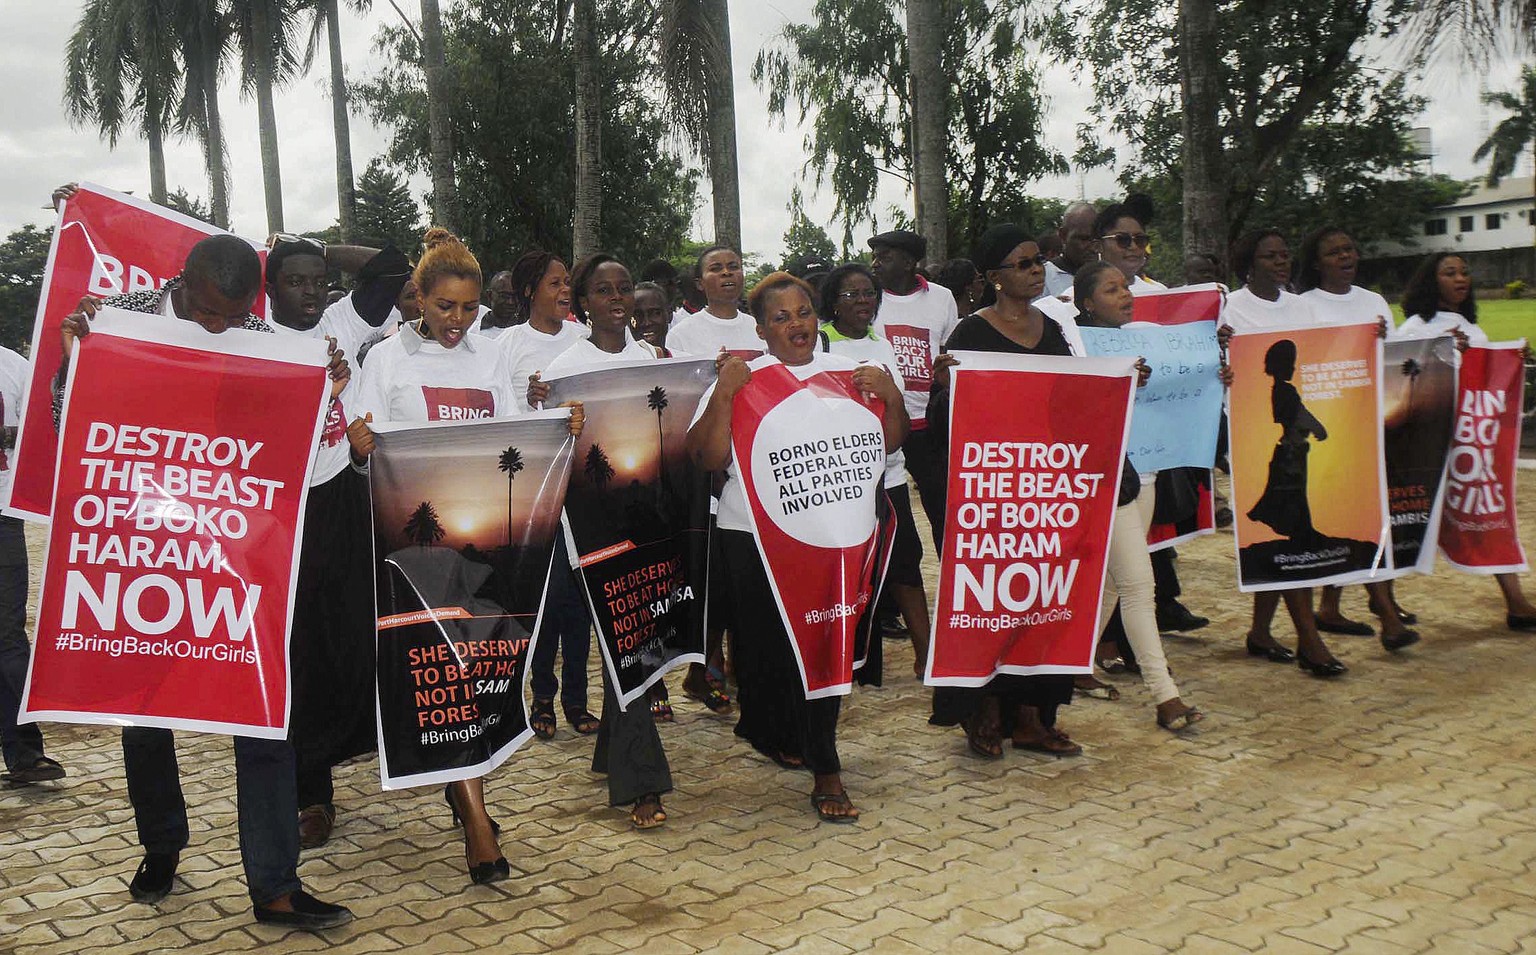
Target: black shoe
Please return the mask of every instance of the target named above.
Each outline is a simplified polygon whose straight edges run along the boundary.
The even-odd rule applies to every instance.
[[[1289,649],[1278,644],[1267,646],[1258,645],[1248,638],[1245,642],[1248,655],[1256,657],[1265,657],[1269,662],[1280,663],[1289,663],[1296,659],[1296,655]]]
[[[452,784],[445,786],[444,794],[445,800],[449,807],[452,814],[452,818],[455,825],[460,827],[464,824],[453,797]],[[491,827],[494,834],[499,836],[501,832],[501,826],[493,819],[491,819]]]
[[[1420,642],[1420,636],[1415,630],[1406,629],[1399,634],[1395,635],[1381,634],[1380,641],[1385,650],[1394,652]]]
[[[156,904],[164,899],[170,893],[179,860],[179,854],[175,853],[147,852],[129,885],[130,896],[136,901],[148,904]]]
[[[1368,624],[1342,617],[1337,620],[1326,622],[1319,617],[1316,622],[1317,629],[1325,633],[1354,636],[1375,636],[1375,630]]]
[[[1171,600],[1156,606],[1156,623],[1160,632],[1187,632],[1206,627],[1210,622],[1208,618],[1194,614],[1177,600]]]
[[[1508,628],[1512,630],[1523,631],[1536,630],[1536,616],[1526,615],[1508,614],[1506,620]]]
[[[13,769],[0,776],[0,780],[16,786],[21,786],[57,780],[65,777],[66,773],[61,764],[45,756],[39,756],[29,765]]]
[[[469,867],[469,873],[472,883],[477,885],[494,883],[508,878],[510,874],[509,862],[504,857],[498,857],[495,861],[475,864]]]
[[[1305,655],[1298,653],[1295,658],[1301,670],[1319,678],[1329,678],[1338,676],[1347,672],[1348,668],[1341,662],[1337,660],[1331,660],[1324,662],[1314,662],[1308,659]]]
[[[254,916],[258,922],[309,931],[317,931],[336,927],[352,921],[353,913],[343,906],[323,902],[300,890],[292,893],[289,898],[293,911],[279,911],[253,905]]]

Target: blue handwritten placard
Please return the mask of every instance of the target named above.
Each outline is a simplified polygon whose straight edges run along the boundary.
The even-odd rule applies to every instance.
[[[1141,473],[1179,467],[1211,467],[1214,461],[1224,390],[1219,378],[1219,354],[1214,321],[1204,321],[1168,326],[1136,323],[1118,328],[1079,327],[1088,355],[1143,358],[1152,369],[1151,378],[1136,392],[1128,449],[1133,466]]]

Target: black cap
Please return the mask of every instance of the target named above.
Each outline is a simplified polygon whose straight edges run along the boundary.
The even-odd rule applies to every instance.
[[[868,246],[872,249],[887,247],[906,252],[916,261],[921,261],[926,254],[926,240],[916,233],[908,230],[892,230],[874,236],[868,240]]]

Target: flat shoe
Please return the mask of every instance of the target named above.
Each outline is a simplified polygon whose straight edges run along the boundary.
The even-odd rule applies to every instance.
[[[1517,631],[1525,631],[1536,630],[1536,615],[1526,615],[1508,614],[1506,620],[1509,629]]]
[[[289,896],[293,911],[278,911],[253,905],[254,916],[258,922],[308,931],[316,931],[336,927],[352,921],[353,913],[346,907],[323,902],[301,891],[296,891]]]
[[[630,814],[631,824],[635,830],[647,830],[657,828],[663,825],[668,818],[658,795],[652,794],[643,797],[635,802]],[[638,814],[642,806],[655,806],[655,811],[647,818],[643,818]]]
[[[26,785],[57,780],[65,777],[66,773],[63,767],[56,761],[46,757],[38,757],[31,766],[24,767],[13,770],[4,775],[5,781],[19,785]]]
[[[1247,655],[1255,657],[1263,657],[1270,662],[1279,663],[1290,663],[1296,659],[1295,653],[1289,649],[1278,644],[1266,647],[1255,643],[1250,639],[1245,641]]]
[[[1375,630],[1370,625],[1342,617],[1336,620],[1326,622],[1319,618],[1316,622],[1318,630],[1332,634],[1355,636],[1375,636]]]
[[[1157,726],[1176,734],[1204,720],[1204,714],[1193,706],[1183,712],[1165,721],[1161,716],[1157,717]]]
[[[336,816],[336,812],[333,806],[325,804],[318,804],[304,808],[299,814],[298,821],[301,849],[313,849],[323,846],[329,839],[333,829]]]
[[[1394,652],[1415,644],[1420,641],[1420,636],[1415,630],[1406,629],[1399,634],[1390,636],[1384,633],[1380,636],[1380,641],[1384,649]]]
[[[1012,741],[1012,745],[1016,749],[1035,752],[1060,758],[1079,756],[1083,751],[1082,746],[1073,741],[1063,733],[1047,730],[1048,735],[1042,740],[1028,742]]]

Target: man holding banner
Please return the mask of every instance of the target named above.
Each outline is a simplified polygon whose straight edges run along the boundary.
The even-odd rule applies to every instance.
[[[155,904],[169,893],[189,831],[170,726],[234,733],[242,861],[257,920],[312,931],[350,922],[350,911],[305,894],[295,871],[299,852],[293,750],[286,738],[288,617],[302,492],[316,440],[325,373],[315,370],[315,405],[287,402],[282,417],[247,388],[293,388],[279,376],[277,362],[241,367],[239,357],[286,354],[288,350],[232,341],[227,357],[197,331],[173,322],[156,335],[200,358],[223,384],[209,391],[197,381],[201,402],[189,401],[193,383],[179,378],[171,388],[142,388],[135,399],[172,425],[181,413],[219,431],[215,438],[194,431],[115,424],[104,405],[90,405],[86,398],[109,381],[106,370],[86,361],[99,350],[108,364],[138,360],[132,346],[119,346],[126,326],[75,359],[80,371],[56,383],[61,447],[103,455],[96,469],[58,482],[75,494],[97,482],[108,489],[119,472],[155,482],[147,455],[227,466],[239,459],[239,470],[212,471],[195,486],[191,469],[167,462],[158,484],[163,510],[125,518],[174,535],[173,515],[195,511],[204,516],[191,542],[131,537],[135,555],[143,539],[159,554],[155,566],[204,567],[191,556],[201,542],[215,549],[218,569],[234,564],[245,589],[246,608],[236,615],[230,591],[218,590],[205,614],[221,608],[235,648],[189,645],[195,660],[241,663],[258,658],[259,687],[224,685],[211,664],[190,667],[181,653],[160,654],[170,662],[149,666],[155,655],[121,658],[131,677],[90,674],[100,653],[65,655],[78,602],[49,573],[39,611],[39,629],[53,622],[61,639],[43,641],[29,678],[27,712],[39,716],[121,724],[129,794],[145,856],[129,887],[135,900]],[[262,263],[248,242],[223,233],[201,240],[189,251],[181,274],[162,288],[100,301],[88,298],[60,324],[65,362],[90,332],[92,318],[101,306],[179,318],[215,335],[235,326],[270,335],[272,329],[249,312],[262,287]],[[147,619],[142,606],[122,618],[141,635],[169,634],[159,645],[130,633],[115,639],[174,649],[180,612],[171,576],[135,574],[122,596],[163,588],[170,605],[161,621]],[[51,554],[79,555],[83,540],[95,547],[98,535],[76,532],[61,540],[70,526],[87,527],[73,498],[55,516]],[[182,374],[187,358],[176,353],[157,366],[147,357],[136,378],[149,385]],[[287,543],[255,535],[243,551],[235,545],[259,519],[263,528],[287,527]],[[286,468],[284,481],[250,473],[262,447],[271,447],[267,468]],[[186,600],[196,617],[207,581],[188,575]],[[348,379],[346,364],[333,354],[328,375],[337,391]],[[89,567],[113,563],[110,532]],[[222,434],[247,423],[260,441]],[[91,604],[104,634],[113,628],[101,615],[113,608]],[[228,461],[216,455],[225,444],[243,449]],[[98,458],[69,458],[59,466],[89,465]],[[73,422],[64,410],[71,399],[82,402]],[[102,593],[113,593],[113,574],[104,575]],[[308,430],[292,428],[288,415],[307,421]],[[62,601],[64,616],[54,620],[48,612]],[[131,402],[119,399],[114,410],[120,416]],[[186,494],[173,491],[183,471]],[[263,610],[258,602],[263,587],[269,594]],[[255,646],[241,648],[247,630]],[[202,501],[223,500],[222,510]]]
[[[803,281],[780,271],[761,280],[748,299],[768,354],[749,363],[733,356],[720,358],[718,380],[705,394],[688,432],[688,453],[699,468],[727,471],[717,519],[740,628],[735,646],[741,717],[735,732],[784,768],[809,768],[816,778],[810,800],[822,822],[852,823],[859,815],[842,783],[835,737],[841,697],[851,690],[855,630],[873,595],[880,541],[874,495],[879,493],[886,454],[900,446],[910,426],[901,393],[885,369],[820,351],[811,288]]]

